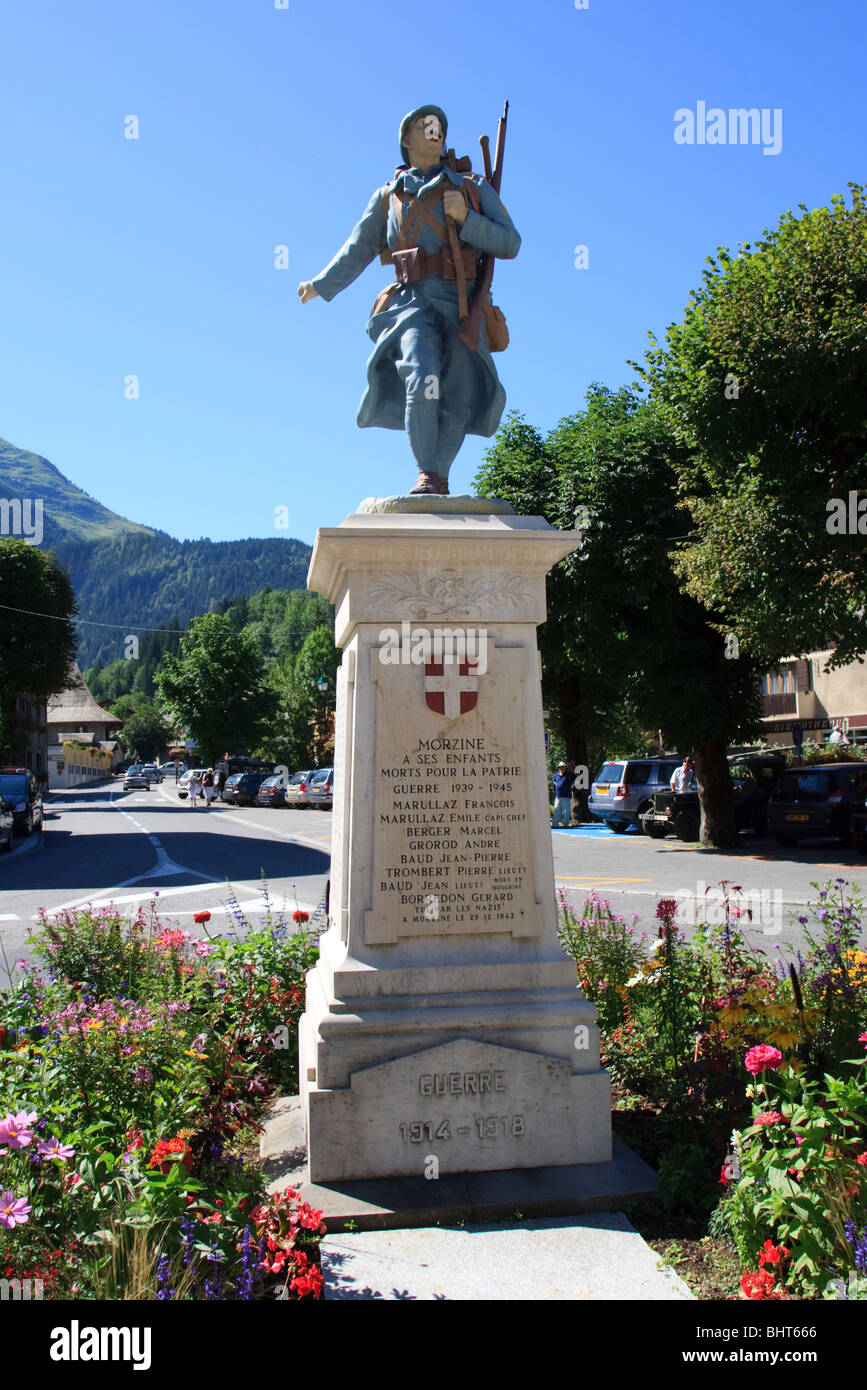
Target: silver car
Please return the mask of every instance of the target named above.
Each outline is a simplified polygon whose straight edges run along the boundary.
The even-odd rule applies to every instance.
[[[325,768],[317,771],[308,785],[308,799],[311,807],[319,807],[330,809],[333,805],[333,794],[334,772],[333,768]]]
[[[632,824],[642,828],[640,816],[651,809],[653,795],[658,791],[669,790],[671,776],[683,760],[677,758],[644,758],[607,761],[592,784],[587,809],[616,833],[624,833]]]
[[[132,788],[136,788],[150,790],[150,779],[145,769],[140,765],[133,765],[128,768],[124,778],[123,789],[127,790]]]

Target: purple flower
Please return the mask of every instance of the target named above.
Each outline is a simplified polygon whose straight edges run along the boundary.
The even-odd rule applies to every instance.
[[[26,1224],[32,1208],[25,1198],[16,1198],[11,1191],[0,1192],[0,1224],[8,1230],[13,1230],[16,1224]]]
[[[64,1162],[74,1157],[75,1150],[67,1145],[62,1144],[54,1135],[49,1140],[38,1144],[37,1151],[41,1157],[49,1159],[57,1159]]]

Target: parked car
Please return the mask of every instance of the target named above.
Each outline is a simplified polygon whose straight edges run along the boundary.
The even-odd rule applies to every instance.
[[[670,779],[682,760],[678,758],[647,758],[605,762],[593,783],[588,800],[588,811],[603,822],[615,833],[623,833],[632,825],[641,826],[641,816],[651,809],[653,796],[656,792],[669,789]]]
[[[13,833],[23,836],[29,835],[37,828],[41,830],[43,825],[44,807],[40,783],[30,769],[19,767],[1,767],[0,772],[0,795],[13,814]]]
[[[333,768],[325,768],[317,771],[311,780],[308,787],[308,796],[310,807],[319,807],[329,809],[333,806],[333,795],[334,773]]]
[[[260,787],[270,774],[266,772],[256,772],[252,773],[235,773],[227,779],[222,790],[222,799],[226,802],[233,803],[237,805],[250,805],[254,803]]]
[[[785,757],[782,753],[754,756],[735,755],[729,759],[729,768],[733,783],[733,813],[736,832],[750,830],[763,835],[767,827],[767,807],[769,799],[785,766]],[[695,842],[700,834],[700,812],[698,790],[675,794],[670,789],[653,794],[651,809],[641,817],[643,832],[654,839],[675,833],[682,841]]]
[[[189,792],[189,782],[194,776],[200,783],[208,768],[193,768],[186,771],[179,779],[177,786],[178,796],[182,799],[188,798]]]
[[[768,804],[768,828],[781,845],[790,846],[805,838],[821,837],[840,839],[845,845],[851,837],[853,812],[860,809],[867,794],[867,767],[860,763],[843,763],[791,768],[784,772]]]
[[[281,773],[266,778],[261,784],[255,799],[257,806],[283,807],[286,805],[285,796],[285,779]]]
[[[0,796],[0,852],[11,852],[14,829],[14,815],[10,806]]]
[[[136,788],[150,790],[151,778],[143,765],[132,764],[127,770],[124,776],[123,790],[127,790],[132,788]]]
[[[287,806],[296,807],[309,807],[310,803],[309,796],[309,790],[310,784],[318,769],[295,772],[289,779],[285,791],[285,801]]]

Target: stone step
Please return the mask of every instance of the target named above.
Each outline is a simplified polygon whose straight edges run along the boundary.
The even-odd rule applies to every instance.
[[[440,1228],[427,1226],[410,1230],[368,1231],[325,1236],[321,1248],[326,1299],[512,1301],[606,1300],[693,1301],[694,1295],[674,1271],[663,1264],[621,1212],[587,1215],[578,1221],[569,1217]]]

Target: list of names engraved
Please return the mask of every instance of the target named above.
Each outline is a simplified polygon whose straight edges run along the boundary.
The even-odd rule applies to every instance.
[[[508,932],[520,936],[536,934],[537,911],[528,842],[529,784],[522,712],[515,702],[496,701],[496,732],[486,715],[486,676],[479,676],[479,707],[448,722],[423,708],[415,720],[403,719],[388,719],[389,684],[407,684],[419,671],[394,673],[379,681],[384,717],[377,720],[374,808],[374,861],[371,910],[366,916],[366,939],[473,932]]]

